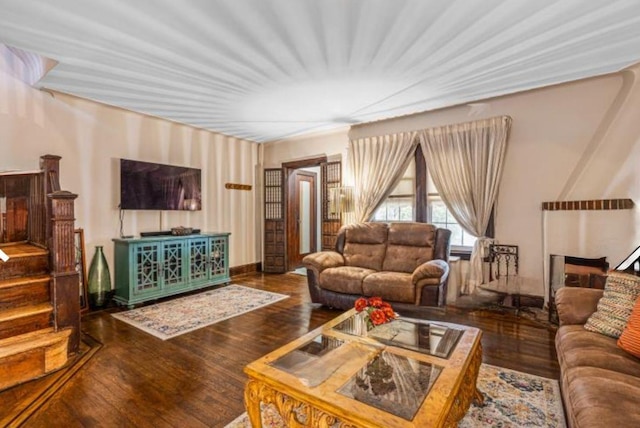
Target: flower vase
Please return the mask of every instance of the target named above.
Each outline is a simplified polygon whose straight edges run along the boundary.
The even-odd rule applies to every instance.
[[[111,282],[109,268],[106,259],[104,255],[102,246],[96,246],[96,250],[93,257],[88,274],[88,288],[90,305],[92,309],[98,309],[106,306],[108,297],[111,290]]]

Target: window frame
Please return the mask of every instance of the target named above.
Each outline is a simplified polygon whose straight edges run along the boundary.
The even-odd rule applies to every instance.
[[[377,208],[372,221],[377,222],[415,222],[416,204],[416,199],[414,194],[401,194],[399,195],[392,195],[388,196],[382,204]],[[389,202],[395,199],[409,199],[409,197],[412,201],[412,215],[410,220],[393,219],[389,219],[388,216],[384,219],[375,219],[375,216],[382,207]],[[388,214],[388,208],[387,211]]]
[[[415,222],[430,223],[429,212],[429,197],[433,195],[440,195],[436,192],[428,193],[428,166],[420,144],[417,144],[414,154],[415,169],[414,188],[414,198],[413,217]],[[451,251],[451,255],[460,257],[464,260],[469,260],[473,246],[452,246]],[[495,205],[490,217],[485,236],[492,238],[495,237]],[[387,199],[392,198],[397,195],[391,195]],[[374,221],[383,221],[381,220],[371,220]],[[406,197],[410,195],[402,195]]]
[[[428,222],[432,224],[436,225],[431,217],[432,212],[431,210],[431,206],[433,203],[433,199],[438,199],[436,200],[443,201],[438,192],[429,192],[427,198],[428,204],[427,206]],[[459,245],[451,243],[451,253],[456,255],[465,254],[471,254],[473,249],[473,245]],[[471,235],[471,234],[467,232],[459,224],[445,205],[445,208],[447,212],[447,216],[451,216],[453,218],[454,222],[445,221],[445,224],[452,224],[454,223],[459,226],[462,230],[464,240],[464,234]],[[437,222],[437,224],[442,224],[442,222]]]

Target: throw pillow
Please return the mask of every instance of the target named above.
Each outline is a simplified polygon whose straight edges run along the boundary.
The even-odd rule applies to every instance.
[[[638,298],[635,303],[634,307],[630,316],[628,322],[617,343],[620,348],[633,355],[636,357],[640,358],[640,298]]]
[[[603,334],[611,337],[618,338],[621,334],[626,325],[634,306],[636,300],[640,294],[640,277],[629,274],[614,271],[609,273],[607,278],[604,292],[602,297],[598,303],[596,311],[590,316],[585,325],[585,329]]]

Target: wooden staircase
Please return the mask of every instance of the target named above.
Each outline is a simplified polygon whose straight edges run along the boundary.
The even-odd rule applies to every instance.
[[[6,198],[5,206],[11,206],[12,199],[29,200],[21,205],[28,211],[17,214],[8,210],[0,219],[0,249],[10,257],[6,262],[0,261],[0,390],[43,376],[64,366],[71,355],[78,351],[80,319],[79,304],[79,278],[75,268],[73,232],[73,200],[76,196],[66,192],[56,191],[58,157],[43,157],[45,167],[41,173],[0,175],[0,198]],[[24,239],[16,242],[11,241],[11,236],[18,236]]]
[[[11,243],[0,247],[10,258],[0,269],[0,390],[39,377],[62,367],[67,361],[69,337],[72,331],[70,329],[55,331],[53,324],[53,308],[50,290],[51,277],[48,272],[49,251],[31,244],[21,243],[15,244]]]

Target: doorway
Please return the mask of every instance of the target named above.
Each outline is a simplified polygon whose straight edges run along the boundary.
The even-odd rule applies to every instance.
[[[326,156],[312,158],[284,163],[281,168],[264,168],[264,255],[262,268],[264,272],[281,273],[293,270],[301,266],[302,257],[311,252],[334,249],[341,224],[341,216],[329,210],[329,189],[341,186],[342,168],[341,159],[328,162]],[[305,178],[309,176],[308,172],[316,173],[312,184]],[[300,225],[306,231],[312,231],[307,235],[300,236]],[[310,196],[308,202],[305,202],[307,192]],[[308,218],[308,222],[302,220]]]
[[[317,168],[311,168],[291,170],[288,180],[287,215],[287,248],[288,270],[292,270],[302,266],[302,259],[307,255],[317,251],[318,219],[317,211],[318,203],[317,181],[319,173],[313,170]]]

